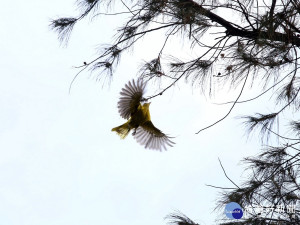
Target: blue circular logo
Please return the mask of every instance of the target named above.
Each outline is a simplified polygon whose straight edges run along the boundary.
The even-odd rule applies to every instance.
[[[241,219],[243,215],[243,212],[241,207],[238,203],[234,202],[232,202],[228,203],[225,207],[225,214],[228,218],[233,219]]]

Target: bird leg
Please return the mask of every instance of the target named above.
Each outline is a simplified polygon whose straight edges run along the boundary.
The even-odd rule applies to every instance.
[[[134,136],[136,133],[137,128],[134,128],[134,130],[132,134]]]

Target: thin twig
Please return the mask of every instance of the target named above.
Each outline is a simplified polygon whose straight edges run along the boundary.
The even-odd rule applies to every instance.
[[[222,164],[220,159],[218,158],[220,164],[224,173],[228,180],[238,188],[240,189],[240,187],[228,177],[224,168]]]
[[[232,106],[226,115],[224,116],[223,117],[212,124],[199,130],[199,131],[195,133],[198,134],[202,131],[207,129],[217,124],[225,119],[231,112],[236,104],[238,100],[242,94],[243,91],[246,84],[247,79],[249,74],[249,70],[248,73],[245,79],[244,83],[240,92],[236,100],[233,104]]]

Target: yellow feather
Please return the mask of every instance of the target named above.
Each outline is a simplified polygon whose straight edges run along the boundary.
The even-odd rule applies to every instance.
[[[127,122],[120,126],[113,128],[112,131],[114,131],[123,139],[128,135],[131,129],[134,129],[133,135],[137,142],[145,146],[145,148],[160,150],[164,149],[168,146],[173,146],[175,143],[171,141],[171,137],[165,135],[162,131],[155,127],[151,121],[150,113],[149,108],[150,103],[141,104],[143,98],[143,94],[145,85],[142,81],[138,80],[137,82],[134,81],[127,83],[120,93],[121,95],[118,105],[119,112],[122,118],[129,119]]]
[[[124,139],[127,136],[131,129],[129,125],[129,121],[127,121],[127,122],[123,124],[120,126],[113,128],[112,131],[114,131],[122,138],[120,139]]]

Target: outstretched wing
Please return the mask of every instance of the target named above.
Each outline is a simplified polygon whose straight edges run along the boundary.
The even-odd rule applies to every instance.
[[[138,143],[145,146],[145,148],[147,148],[161,151],[162,149],[166,150],[167,145],[172,147],[175,143],[169,139],[171,139],[171,138],[163,133],[153,125],[151,121],[147,121],[147,122],[137,128],[136,132],[134,136],[134,137]]]
[[[127,84],[125,86],[120,93],[121,95],[118,105],[119,112],[122,118],[127,119],[129,119],[132,113],[134,113],[137,109],[143,96],[146,84],[142,82],[139,78],[136,82],[133,80]]]

